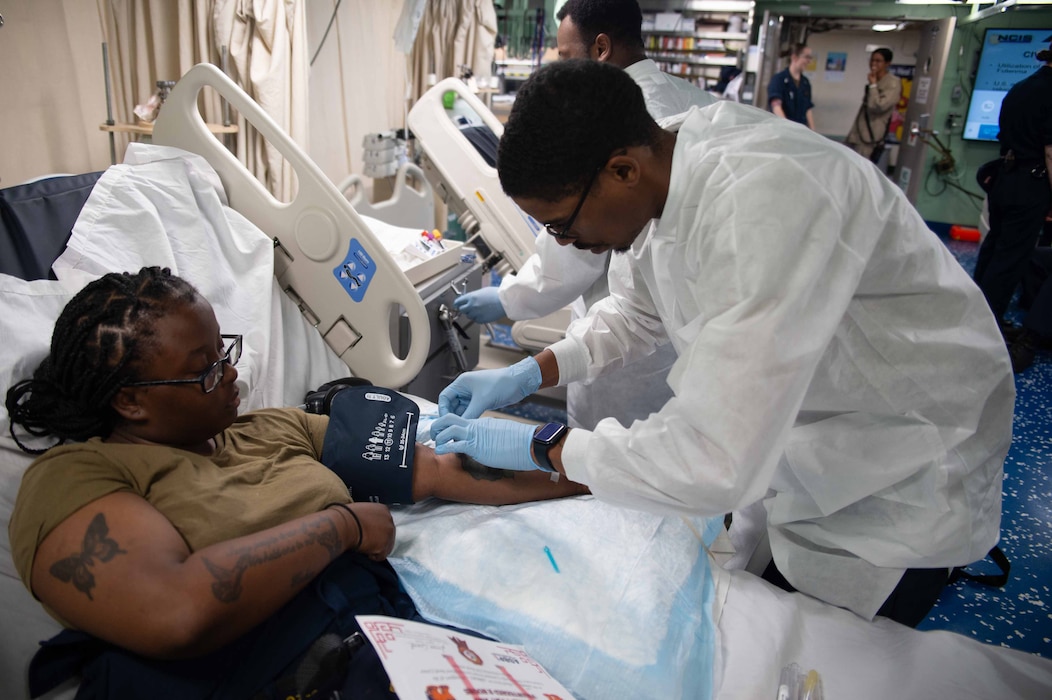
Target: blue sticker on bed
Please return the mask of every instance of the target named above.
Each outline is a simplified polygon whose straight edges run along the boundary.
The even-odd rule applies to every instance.
[[[716,637],[713,615],[715,587],[701,540],[710,545],[722,527],[722,518],[664,517],[617,507],[588,496],[502,507],[460,505],[432,501],[394,510],[399,542],[390,560],[423,616],[432,621],[468,629],[507,643],[519,644],[579,698],[711,698]]]
[[[356,237],[350,240],[347,254],[342,262],[333,269],[333,274],[352,300],[356,302],[361,302],[376,271],[376,265]]]

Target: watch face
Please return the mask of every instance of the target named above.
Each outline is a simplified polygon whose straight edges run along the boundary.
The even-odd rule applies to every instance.
[[[562,432],[566,430],[566,426],[559,423],[547,423],[535,434],[534,439],[539,442],[547,443],[554,439]]]

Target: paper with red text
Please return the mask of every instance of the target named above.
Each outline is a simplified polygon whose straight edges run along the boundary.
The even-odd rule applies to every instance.
[[[403,700],[573,700],[573,695],[527,654],[521,646],[489,641],[441,627],[385,616],[356,616],[362,630],[379,655],[396,693]]]

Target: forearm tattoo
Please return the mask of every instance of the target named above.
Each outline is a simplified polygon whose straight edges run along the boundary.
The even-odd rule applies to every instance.
[[[229,603],[238,600],[242,592],[241,582],[244,574],[251,567],[269,562],[288,554],[316,544],[322,545],[328,552],[330,562],[343,552],[343,546],[335,526],[327,516],[319,519],[303,524],[294,531],[282,533],[250,546],[238,548],[234,553],[236,560],[232,566],[224,567],[204,557],[203,562],[216,581],[212,585],[213,594],[219,601]]]
[[[109,532],[104,515],[100,512],[91,520],[83,540],[82,551],[55,562],[50,568],[50,573],[64,583],[72,581],[76,589],[86,595],[93,602],[92,590],[95,586],[95,578],[89,568],[95,566],[95,558],[104,563],[109,561],[118,554],[127,554],[125,550],[120,549],[118,543],[108,536]]]
[[[514,479],[516,471],[512,470],[493,468],[482,464],[465,454],[457,454],[460,458],[461,468],[476,480],[481,480],[496,481],[504,479]]]

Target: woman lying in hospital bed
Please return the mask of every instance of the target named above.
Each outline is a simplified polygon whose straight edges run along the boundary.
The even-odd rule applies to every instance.
[[[821,672],[827,697],[1043,697],[1052,689],[1052,662],[945,633],[921,633],[890,622],[871,623],[801,595],[778,592],[754,576],[711,567],[701,543],[712,544],[719,522],[662,517],[613,508],[586,496],[504,507],[439,504],[431,500],[393,510],[397,532],[391,563],[425,619],[486,633],[508,643],[520,643],[562,683],[581,698],[766,698],[774,695],[781,668],[790,661]],[[227,207],[219,183],[200,158],[158,149],[152,161],[110,169],[96,187],[55,270],[60,281],[29,283],[0,277],[0,337],[0,384],[6,387],[29,375],[45,355],[53,323],[76,290],[103,273],[160,264],[188,279],[213,305],[219,327],[244,332],[244,354],[237,366],[242,410],[301,403],[304,392],[347,371],[275,286],[272,241]],[[60,631],[14,578],[8,552],[0,551],[0,594],[1,684],[9,695],[23,695],[25,666],[37,642]],[[131,555],[108,550],[107,538],[119,549],[131,551],[109,522],[110,532],[93,531],[92,547],[110,555],[110,562],[84,561],[84,541],[75,539],[57,559],[77,559],[93,575]],[[27,462],[4,434],[2,507],[12,498]],[[282,638],[263,634],[241,676],[275,672],[269,664]],[[338,513],[310,517],[343,519],[344,539],[356,538],[349,516]],[[197,371],[219,358],[218,344],[208,359]],[[373,601],[399,601],[392,595],[373,595]],[[291,582],[278,579],[271,586],[286,589]],[[102,596],[101,578],[91,595]]]
[[[50,449],[26,471],[10,525],[12,549],[21,578],[57,620],[134,653],[151,659],[185,659],[224,650],[202,662],[212,668],[219,658],[238,670],[253,639],[286,639],[290,655],[270,665],[277,672],[302,652],[313,638],[295,639],[297,619],[290,632],[274,614],[284,606],[311,608],[327,582],[376,578],[380,600],[358,602],[333,612],[334,628],[343,638],[355,631],[352,614],[412,613],[412,602],[398,594],[391,568],[360,565],[360,557],[343,557],[350,551],[382,563],[394,547],[395,527],[383,496],[405,504],[431,497],[498,504],[582,494],[585,489],[564,479],[555,483],[545,475],[515,475],[436,455],[429,448],[405,443],[399,455],[398,436],[414,425],[398,423],[405,411],[396,393],[372,386],[363,394],[349,387],[332,400],[332,418],[288,407],[238,414],[237,362],[241,355],[242,336],[223,336],[211,306],[193,287],[163,268],[147,267],[136,273],[111,273],[91,283],[68,303],[56,324],[50,354],[32,376],[9,389],[6,403],[13,424],[33,434],[75,443]],[[184,661],[171,666],[122,655],[104,662],[114,676],[105,683],[123,684],[136,672],[170,690],[170,673],[195,668]],[[365,459],[375,425],[384,425],[395,438],[392,464]],[[230,697],[254,695],[269,678],[228,678]],[[380,395],[383,411],[370,410],[368,399]],[[216,679],[204,678],[203,687],[213,689]],[[171,697],[189,696],[185,686]]]

